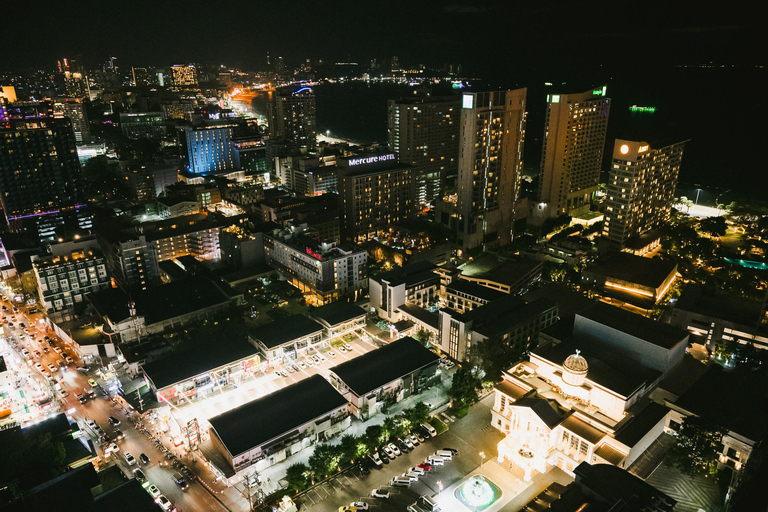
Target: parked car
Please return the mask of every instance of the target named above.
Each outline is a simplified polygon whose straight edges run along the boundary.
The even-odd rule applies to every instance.
[[[387,446],[388,448],[398,456],[401,455],[401,451],[400,450],[394,443],[390,442]]]
[[[425,430],[429,435],[430,437],[434,437],[438,434],[437,433],[435,429],[432,425],[425,423],[421,423],[421,428]]]
[[[156,498],[161,494],[159,489],[158,489],[156,485],[152,484],[151,484],[146,487],[146,489],[153,498]]]
[[[432,466],[430,464],[426,463],[423,463],[419,464],[415,467],[422,469],[426,471],[430,471],[432,468]]]
[[[369,465],[364,463],[360,463],[359,465],[358,463],[358,469],[361,473],[363,475],[369,475],[371,472]]]
[[[357,501],[350,503],[350,505],[355,510],[369,510],[369,504],[365,502],[361,501]]]
[[[372,497],[382,499],[386,499],[390,497],[390,494],[388,490],[382,489],[373,489],[370,493],[370,497]]]
[[[420,476],[423,476],[426,472],[426,470],[420,467],[416,466],[408,469],[407,472],[412,473],[414,473]]]
[[[126,451],[124,453],[124,458],[126,462],[130,465],[132,465],[136,464],[136,460],[135,459],[130,452]]]
[[[391,442],[390,445],[389,445],[382,447],[382,449],[384,453],[390,460],[394,460],[395,456],[396,457],[394,452],[391,448]]]
[[[442,450],[450,452],[454,457],[458,455],[459,452],[456,449],[448,447],[444,447]]]
[[[146,479],[146,475],[144,473],[140,468],[137,468],[133,470],[134,478],[139,481],[143,483]]]
[[[171,502],[165,496],[161,494],[155,500],[155,501],[163,510],[164,511],[168,512],[168,511],[172,510],[173,506]]]
[[[411,434],[409,437],[409,438],[411,442],[414,446],[418,446],[420,443],[420,441],[417,435],[415,434]]]
[[[382,466],[382,462],[381,458],[377,452],[373,452],[375,453],[371,454],[370,458],[377,467],[381,467]]]
[[[121,423],[119,419],[113,416],[110,416],[108,419],[109,423],[114,427],[115,426],[121,425],[119,424]]]

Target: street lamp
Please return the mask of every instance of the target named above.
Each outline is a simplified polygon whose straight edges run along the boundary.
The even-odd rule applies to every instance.
[[[438,487],[438,496],[439,496],[442,490],[443,486],[442,482],[439,479],[436,483]]]
[[[481,458],[481,463],[480,467],[482,467],[483,463],[484,463],[485,455],[484,451],[480,451],[479,454]]]
[[[327,130],[326,132],[326,136],[329,137],[330,137],[330,132],[331,134],[330,130]]]
[[[695,203],[697,206],[698,202],[699,194],[701,190],[702,189],[698,188],[696,189],[697,193]]]

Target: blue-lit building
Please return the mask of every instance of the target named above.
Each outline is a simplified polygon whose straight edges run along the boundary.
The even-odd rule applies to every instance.
[[[238,169],[239,165],[235,149],[232,143],[233,135],[236,125],[232,124],[196,127],[186,129],[186,141],[189,164],[189,172],[195,174],[211,174]]]

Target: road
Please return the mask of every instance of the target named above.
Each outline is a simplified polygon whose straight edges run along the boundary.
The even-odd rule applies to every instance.
[[[98,379],[95,373],[96,368],[91,368],[87,374],[76,369],[82,362],[75,360],[74,364],[66,365],[51,376],[67,391],[67,396],[57,396],[61,403],[61,410],[67,412],[68,417],[75,420],[92,441],[102,459],[102,464],[116,463],[127,477],[133,477],[133,471],[138,465],[139,454],[144,453],[150,457],[150,464],[141,467],[150,482],[156,485],[165,496],[175,504],[179,512],[215,512],[228,510],[197,482],[191,482],[187,491],[182,491],[172,479],[172,468],[159,465],[166,458],[145,435],[135,429],[124,410],[100,393],[82,405],[76,395],[90,389],[88,378]],[[14,314],[12,304],[2,300],[1,304],[9,309],[2,315],[14,326],[7,329],[9,342],[15,343],[18,354],[24,347],[29,350],[33,362],[40,362],[49,374],[48,363],[58,367],[63,360],[44,340],[45,335],[51,337],[55,345],[59,346],[73,358],[76,353],[50,332],[30,330],[32,336],[25,335],[19,324],[29,325],[30,319],[21,311]],[[115,428],[121,429],[125,437],[117,442],[120,452],[104,457],[103,446],[98,437],[86,424],[86,420],[92,420],[103,429],[110,438],[114,438]],[[137,465],[129,466],[123,458],[123,451],[128,451],[137,459]],[[112,427],[107,419],[112,415],[121,421],[120,426]],[[49,347],[48,353],[42,352],[45,346]],[[37,372],[34,367],[30,366],[32,374]],[[35,356],[35,351],[41,352],[40,357]],[[40,322],[34,322],[35,327],[40,327]]]

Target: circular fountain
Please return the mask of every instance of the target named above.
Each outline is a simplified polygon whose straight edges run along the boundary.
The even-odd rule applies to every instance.
[[[470,478],[456,489],[455,494],[456,498],[469,509],[475,511],[481,511],[488,507],[497,500],[501,495],[501,490],[492,482],[483,476],[477,475]]]

